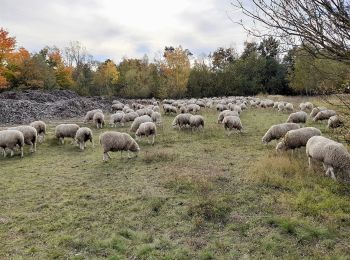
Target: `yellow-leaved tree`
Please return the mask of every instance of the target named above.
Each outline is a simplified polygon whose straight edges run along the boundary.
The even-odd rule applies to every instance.
[[[89,94],[111,95],[115,92],[114,89],[116,86],[118,82],[119,78],[119,73],[117,69],[116,64],[111,60],[109,59],[99,65],[94,77],[94,82],[95,88],[89,92],[93,92]]]

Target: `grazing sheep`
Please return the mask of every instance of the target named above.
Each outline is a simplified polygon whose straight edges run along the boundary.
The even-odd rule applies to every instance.
[[[107,131],[100,135],[99,140],[100,143],[103,149],[103,161],[107,161],[111,158],[109,154],[109,152],[116,152],[121,151],[121,157],[123,151],[127,151],[128,153],[128,157],[130,158],[129,150],[130,151],[136,153],[136,157],[140,149],[136,142],[129,134],[125,133],[115,132],[111,131]]]
[[[313,108],[313,104],[309,102],[304,102],[306,103],[301,103],[299,106],[300,110],[303,111],[308,110],[312,110]]]
[[[165,104],[163,105],[164,113],[166,114],[168,114],[175,113],[176,115],[177,111],[176,107],[175,107],[171,105]]]
[[[188,113],[192,113],[195,114],[200,111],[200,106],[196,104],[190,104],[187,106],[188,112]]]
[[[123,117],[122,121],[121,122],[121,123],[125,124],[123,123],[134,121],[138,116],[139,115],[135,112],[128,112],[130,113],[126,113]]]
[[[239,114],[241,114],[242,111],[241,106],[233,104],[229,105],[229,109],[232,111],[235,111]]]
[[[304,127],[306,128],[302,128],[288,131],[281,142],[277,144],[276,149],[278,151],[285,151],[291,149],[295,149],[306,145],[309,139],[314,136],[321,136],[322,134],[320,130],[316,128],[312,127]]]
[[[78,129],[75,136],[75,140],[79,146],[81,150],[85,150],[84,149],[86,146],[86,142],[90,140],[90,141],[94,147],[93,140],[93,135],[91,129],[87,127],[83,127]]]
[[[285,110],[289,111],[287,112],[292,112],[294,109],[293,104],[289,103],[287,103],[284,108],[285,108]]]
[[[279,112],[280,112],[284,111],[285,107],[285,106],[284,102],[279,102],[277,106]]]
[[[30,126],[34,127],[37,131],[38,137],[39,137],[38,140],[39,142],[43,142],[45,140],[46,130],[46,124],[42,121],[35,121],[31,123],[30,122]]]
[[[279,124],[271,126],[267,132],[265,134],[262,139],[262,142],[266,144],[273,140],[277,140],[283,137],[288,131],[298,129],[301,127],[297,124],[293,123],[281,123],[283,124]]]
[[[120,123],[122,127],[123,125],[124,127],[123,117],[124,119],[125,113],[121,111],[120,111],[116,113],[111,115],[110,118],[110,123],[111,127],[116,127],[118,123]]]
[[[97,128],[103,128],[103,127],[105,123],[104,118],[104,114],[101,112],[97,111],[94,115],[93,117],[93,121]]]
[[[221,111],[220,112],[228,109],[228,106],[223,104],[217,104],[216,109],[217,111]]]
[[[348,176],[345,177],[350,178],[350,155],[344,145],[342,144],[321,136],[315,136],[310,138],[306,146],[306,153],[308,157],[309,163],[309,167],[311,167],[311,160],[313,159],[322,162],[327,175],[328,177],[330,173],[333,179],[336,180],[335,174],[335,170],[342,172]]]
[[[160,112],[160,107],[158,105],[154,105],[152,109],[154,112]]]
[[[319,112],[318,112],[314,118],[313,117],[313,121],[317,122],[315,121],[327,120],[332,116],[336,115],[336,112],[333,110],[323,110]]]
[[[120,103],[116,103],[112,105],[112,111],[114,112],[118,111],[122,111],[124,107],[124,104]]]
[[[317,107],[313,108],[310,114],[311,119],[312,118],[316,116],[320,111],[327,110],[327,108],[325,107]]]
[[[24,143],[28,145],[30,145],[30,152],[36,152],[36,148],[38,136],[37,131],[34,127],[25,125],[26,126],[22,126],[12,127],[8,129],[11,130],[17,130],[21,132],[23,134],[24,138]]]
[[[182,127],[187,127],[185,126],[190,125],[190,118],[192,115],[193,114],[185,113],[184,114],[180,114],[175,117],[172,123],[172,127],[175,128],[178,126],[179,127],[179,131]]]
[[[188,113],[188,108],[187,107],[183,105],[183,106],[180,107],[180,113],[184,114],[182,113]]]
[[[190,126],[193,132],[196,129],[204,128],[204,118],[202,116],[198,115],[192,115],[189,120]]]
[[[330,128],[337,128],[343,126],[344,124],[340,118],[336,115],[332,116],[328,119],[328,122],[327,127]]]
[[[303,111],[298,111],[300,112],[291,113],[288,118],[287,121],[287,123],[306,123],[308,115],[307,113]]]
[[[141,123],[148,122],[152,122],[152,121],[151,117],[147,115],[142,115],[144,116],[137,117],[133,122],[130,128],[131,133],[132,132],[136,132],[139,127]]]
[[[229,116],[225,116],[222,122],[224,126],[226,132],[228,129],[227,135],[229,136],[232,132],[235,128],[236,129],[241,132],[241,131],[243,127],[240,118],[238,116],[234,116],[228,115]]]
[[[57,125],[55,129],[55,135],[58,140],[63,144],[64,144],[64,138],[68,137],[74,139],[77,131],[78,131],[79,127],[77,124],[59,124],[61,125]]]
[[[5,158],[6,156],[6,149],[9,149],[11,152],[11,157],[12,157],[14,153],[14,149],[18,146],[19,146],[21,153],[21,157],[23,157],[24,137],[24,136],[21,131],[15,130],[3,130],[1,131],[0,132],[0,148],[3,149],[3,154]]]
[[[101,109],[93,109],[95,110],[88,111],[85,116],[84,119],[84,123],[88,123],[86,122],[93,120],[93,117],[96,112],[98,112],[103,113]]]
[[[237,111],[225,110],[221,112],[218,117],[218,125],[220,122],[221,124],[225,116],[239,116],[239,113]]]
[[[161,114],[158,112],[153,112],[151,116],[152,121],[158,125],[160,125],[162,123]]]
[[[147,137],[151,136],[152,138],[152,145],[154,144],[156,133],[157,135],[157,131],[155,123],[151,122],[143,122],[145,123],[141,123],[137,130],[135,134],[136,138],[136,140],[139,140],[142,136]]]

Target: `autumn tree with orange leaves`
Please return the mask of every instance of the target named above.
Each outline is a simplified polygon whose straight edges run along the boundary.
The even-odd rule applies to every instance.
[[[8,62],[9,57],[12,53],[14,51],[16,42],[15,37],[10,37],[8,32],[4,29],[0,27],[0,89],[3,88],[7,88],[9,83],[8,82],[5,76],[6,70],[6,66]]]

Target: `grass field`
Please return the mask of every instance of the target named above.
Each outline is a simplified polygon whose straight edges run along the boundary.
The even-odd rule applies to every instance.
[[[68,142],[61,146],[53,137],[54,122],[50,123],[49,132],[46,142],[38,146],[38,152],[30,155],[27,146],[24,158],[14,157],[0,160],[0,259],[96,259],[100,258],[119,259],[198,259],[279,258],[295,259],[306,258],[350,259],[350,184],[339,184],[325,177],[321,168],[309,172],[304,149],[282,155],[275,155],[275,141],[267,146],[261,145],[261,137],[272,124],[284,122],[288,116],[271,109],[251,109],[243,112],[241,119],[245,128],[243,134],[225,135],[222,126],[216,124],[217,112],[210,110],[201,112],[207,121],[203,132],[178,131],[171,129],[172,116],[163,117],[164,127],[160,129],[154,147],[144,140],[140,142],[141,151],[138,157],[132,159],[120,158],[120,153],[112,153],[112,159],[107,163],[102,163],[102,152],[98,142],[98,135],[107,129],[94,130],[96,147],[92,148],[90,143],[84,153]],[[333,136],[325,127],[325,123],[307,123],[318,127],[328,136]],[[128,127],[123,127],[118,131],[128,131]]]

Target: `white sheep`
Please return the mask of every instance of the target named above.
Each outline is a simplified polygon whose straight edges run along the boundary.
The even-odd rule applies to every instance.
[[[190,126],[193,132],[196,129],[204,128],[204,120],[203,116],[197,115],[192,115],[189,119]]]
[[[239,116],[239,113],[237,111],[225,110],[221,112],[220,113],[218,117],[218,125],[220,122],[221,124],[225,116]]]
[[[181,127],[182,128],[190,125],[190,118],[192,115],[193,114],[185,113],[184,114],[180,114],[175,117],[172,123],[172,127],[174,128],[178,127],[180,131]]]
[[[124,104],[120,103],[116,103],[112,105],[112,109],[114,112],[117,111],[122,111],[124,107]]]
[[[55,134],[56,138],[60,141],[60,143],[64,144],[64,138],[73,138],[74,140],[77,130],[78,132],[79,126],[76,124],[59,124],[61,125],[57,125],[55,129]]]
[[[136,118],[135,119],[132,124],[130,128],[131,133],[132,132],[136,132],[139,127],[141,123],[148,122],[152,122],[152,121],[151,117],[147,115],[144,115]]]
[[[34,127],[37,131],[38,136],[38,140],[39,142],[43,142],[45,139],[46,131],[46,127],[47,127],[45,123],[46,122],[40,121],[35,121],[31,123],[30,122],[30,126]]]
[[[101,109],[93,109],[95,110],[88,111],[85,116],[84,119],[84,123],[88,123],[86,122],[93,120],[93,117],[96,112],[100,112],[103,113]]]
[[[313,159],[322,162],[327,176],[330,174],[333,179],[336,180],[335,174],[335,170],[342,172],[347,175],[348,179],[350,176],[350,155],[344,145],[342,144],[321,136],[315,136],[310,138],[306,146],[306,153],[308,157],[309,167],[311,167],[311,160]]]
[[[21,132],[23,134],[24,138],[24,143],[28,145],[30,145],[30,152],[36,152],[37,139],[38,139],[37,131],[34,127],[25,125],[26,126],[22,126],[12,127],[8,129],[11,130],[17,130]]]
[[[336,128],[340,127],[344,125],[343,121],[336,115],[332,116],[328,119],[328,122],[327,127],[330,128]]]
[[[9,149],[11,152],[11,157],[12,157],[14,153],[14,149],[18,146],[20,149],[21,153],[21,157],[23,157],[24,138],[23,133],[17,130],[3,130],[1,131],[0,132],[0,148],[3,149],[3,154],[5,158],[6,156],[6,149]]]
[[[313,121],[318,121],[327,120],[332,116],[336,115],[336,112],[334,110],[330,110],[326,109],[328,110],[323,110],[317,113],[316,115],[313,119]]]
[[[196,104],[190,104],[187,106],[188,112],[188,113],[192,113],[195,114],[200,111],[200,106]]]
[[[299,112],[291,113],[289,116],[287,120],[287,123],[306,123],[308,115],[306,112],[302,111],[297,111]]]
[[[157,131],[155,123],[151,122],[143,122],[145,123],[141,123],[137,130],[135,134],[136,138],[136,140],[138,140],[142,137],[152,137],[152,145],[154,144],[156,133],[157,135]]]
[[[131,112],[127,113],[124,115],[122,120],[121,123],[124,123],[122,124],[133,121],[138,117],[138,114],[135,112]]]
[[[93,122],[96,126],[98,128],[103,128],[103,127],[105,123],[104,118],[104,114],[101,112],[97,111],[94,115],[93,118]]]
[[[84,149],[86,146],[86,142],[90,140],[90,141],[94,147],[93,138],[93,134],[90,128],[86,127],[82,127],[77,130],[77,131],[74,139],[79,146],[81,150],[85,150]]]
[[[304,102],[306,103],[301,103],[299,106],[300,110],[303,111],[308,110],[312,110],[313,108],[313,104],[310,102]]]
[[[125,113],[121,111],[120,111],[116,113],[111,115],[110,118],[110,123],[111,127],[116,127],[118,123],[122,125],[120,126],[124,126],[123,117],[124,119]]]
[[[153,112],[151,116],[152,121],[158,125],[162,124],[162,120],[161,115],[159,112]]]
[[[228,137],[232,132],[235,128],[236,129],[241,132],[241,131],[243,127],[240,118],[238,116],[234,116],[228,115],[229,116],[225,116],[222,122],[224,126],[225,131],[229,131],[227,133]]]
[[[311,112],[310,115],[311,118],[315,117],[320,111],[327,110],[327,108],[325,107],[314,107]]]
[[[297,124],[293,123],[281,123],[283,124],[279,124],[271,126],[265,134],[262,139],[262,142],[266,144],[273,140],[277,140],[283,137],[288,131],[296,129],[298,129],[301,127]]]
[[[278,151],[286,151],[286,150],[299,148],[305,146],[310,138],[314,136],[321,136],[322,134],[320,130],[316,128],[312,127],[304,127],[306,128],[302,128],[288,131],[285,135],[282,141],[277,144],[276,149]]]
[[[285,108],[285,110],[289,111],[287,112],[291,112],[295,109],[294,108],[292,103],[287,103],[284,108]]]
[[[136,153],[136,157],[140,150],[139,146],[137,143],[129,134],[125,133],[115,132],[111,131],[107,131],[100,135],[99,140],[100,143],[103,149],[103,161],[107,161],[111,158],[109,154],[109,152],[116,152],[120,151],[121,153],[121,157],[123,151],[127,151],[128,153],[128,157],[130,158],[129,150],[130,151]]]

